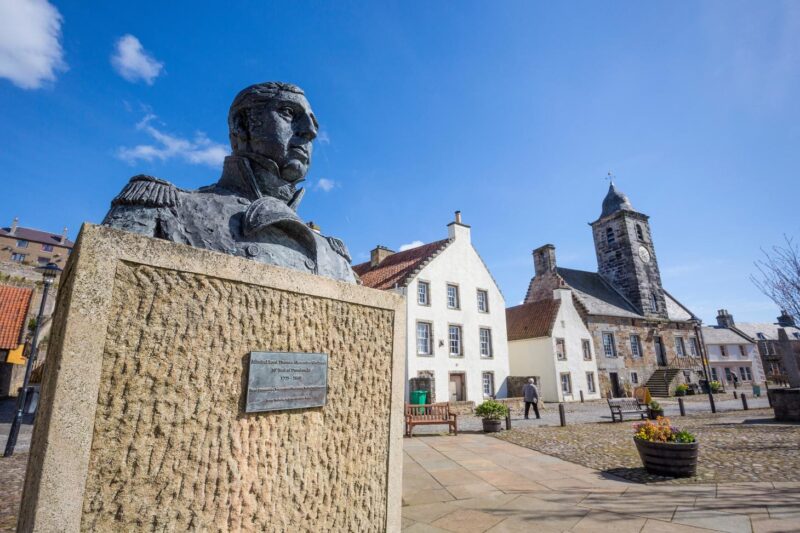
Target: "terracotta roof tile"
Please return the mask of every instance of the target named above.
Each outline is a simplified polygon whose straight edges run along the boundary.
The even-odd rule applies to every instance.
[[[370,261],[353,266],[353,270],[358,274],[365,286],[378,289],[392,289],[395,285],[405,286],[407,280],[416,270],[446,247],[449,243],[449,239],[444,239],[390,255],[375,267],[370,267]]]
[[[508,341],[549,336],[557,315],[561,301],[556,299],[548,299],[524,304],[506,309],[507,337]]]
[[[0,349],[9,350],[18,347],[21,334],[32,296],[32,289],[6,286],[0,285]]]

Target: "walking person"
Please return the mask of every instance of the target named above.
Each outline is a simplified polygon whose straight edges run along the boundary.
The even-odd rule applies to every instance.
[[[525,405],[525,419],[529,419],[529,411],[531,406],[532,406],[537,420],[540,416],[538,408],[538,404],[539,394],[533,378],[529,378],[528,383],[523,388],[523,394]]]

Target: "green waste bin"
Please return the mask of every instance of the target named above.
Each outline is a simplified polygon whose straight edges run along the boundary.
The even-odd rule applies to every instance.
[[[411,404],[418,405],[422,405],[426,404],[427,395],[427,391],[421,390],[412,391],[410,396]]]
[[[753,395],[756,397],[760,397],[761,393],[761,389],[760,385],[753,385],[752,387],[753,391]]]

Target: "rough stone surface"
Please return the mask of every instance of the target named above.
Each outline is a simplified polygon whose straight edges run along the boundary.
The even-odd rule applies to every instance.
[[[390,312],[139,265],[119,265],[110,316],[114,327],[107,336],[81,529],[96,530],[153,528],[279,531],[289,529],[344,530],[354,524],[365,530],[385,522],[391,367],[392,316]],[[329,352],[331,373],[326,408],[243,415],[247,355],[250,350]]]
[[[219,530],[285,531],[290,530],[394,530],[399,528],[403,379],[403,301],[395,295],[112,229],[86,225],[68,266],[54,327],[54,353],[45,371],[41,408],[34,431],[20,521],[20,531]],[[247,359],[250,351],[300,351],[329,353],[328,403],[322,408],[244,414]]]

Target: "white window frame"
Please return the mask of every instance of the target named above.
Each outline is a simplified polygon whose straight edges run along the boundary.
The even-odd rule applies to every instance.
[[[27,254],[17,253],[12,253],[11,256],[11,261],[14,262],[21,263],[25,262],[26,258],[27,258]]]
[[[431,322],[423,321],[416,321],[416,348],[418,356],[424,356],[428,357],[433,356],[433,325]],[[427,326],[427,332],[428,336],[427,343],[427,351],[423,352],[420,351],[420,326]]]
[[[721,356],[724,357],[728,357],[729,353],[728,355],[725,345],[720,344],[719,347]]]
[[[561,391],[563,395],[572,395],[572,391],[571,372],[565,372],[560,374],[560,383]],[[565,376],[567,379],[565,383],[564,378]],[[565,391],[565,384],[568,386]]]
[[[741,381],[752,381],[752,372],[749,366],[743,366],[739,368]]]
[[[719,381],[718,376],[718,372],[716,367],[711,367],[711,373],[713,382],[714,381]]]
[[[448,351],[450,357],[463,357],[463,329],[461,325],[455,324],[448,324]],[[456,352],[453,351],[454,345],[457,350]],[[456,332],[456,338],[454,338],[454,332]]]
[[[479,327],[479,351],[482,358],[491,359],[494,355],[493,350],[492,337],[492,333],[491,328],[485,327]],[[486,339],[484,339],[484,334],[486,335]]]
[[[460,309],[460,304],[459,285],[451,283],[446,283],[447,307],[450,309]],[[453,298],[451,298],[451,287],[453,290]],[[451,301],[453,303],[451,306]]]
[[[430,306],[430,283],[427,281],[419,280],[417,283],[417,304],[425,306]]]
[[[726,382],[733,383],[733,372],[730,367],[725,367],[724,369],[725,379],[726,377]]]
[[[581,341],[583,356],[583,361],[592,361],[592,344],[590,339],[582,339]],[[587,356],[588,353],[588,358]]]
[[[24,239],[17,239],[16,244],[16,248],[28,248],[29,244],[29,241]]]
[[[699,356],[699,352],[698,347],[699,347],[698,342],[696,337],[689,337],[690,356],[694,357],[698,357]]]
[[[634,371],[633,371],[631,372],[630,373],[630,379],[631,383],[635,385],[639,385],[639,381],[638,372]]]
[[[682,337],[676,336],[675,335],[674,339],[676,350],[676,355],[679,357],[686,357],[685,343]]]
[[[613,332],[603,332],[601,333],[603,349],[605,357],[610,358],[617,358],[617,353],[614,336]],[[607,338],[610,339],[610,344],[605,343]],[[609,356],[609,349],[610,348],[611,353]]]
[[[741,345],[740,343],[739,348],[740,355],[741,357],[745,357],[747,356],[746,345]]]
[[[587,384],[587,389],[589,393],[595,393],[596,391],[596,386],[594,372],[586,372]]]
[[[557,360],[562,361],[566,361],[567,359],[566,343],[564,338],[555,338],[555,349]],[[559,353],[559,344],[561,347],[561,353]]]
[[[41,249],[46,252],[52,252],[53,250],[53,246],[54,245],[50,244],[43,243]]]
[[[637,359],[642,357],[642,348],[641,339],[639,334],[631,334],[630,337],[631,357]]]
[[[477,303],[477,308],[479,312],[484,313],[489,313],[489,295],[487,290],[483,289],[477,289],[476,293]]]
[[[494,372],[487,371],[482,373],[482,386],[483,394],[485,398],[490,398],[495,395],[494,378]],[[487,392],[487,384],[488,386],[489,392]]]

